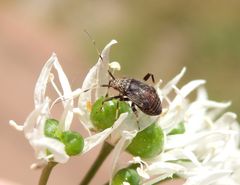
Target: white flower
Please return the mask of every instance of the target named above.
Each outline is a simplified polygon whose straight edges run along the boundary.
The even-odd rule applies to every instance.
[[[59,140],[45,136],[44,131],[45,123],[52,115],[51,111],[53,106],[60,101],[63,106],[63,112],[59,121],[61,131],[66,131],[70,129],[74,114],[77,115],[81,123],[90,135],[84,139],[84,146],[82,154],[87,152],[99,144],[106,140],[115,145],[113,153],[114,158],[112,164],[112,177],[121,166],[119,163],[120,154],[125,150],[137,133],[148,127],[151,123],[155,123],[164,131],[164,145],[162,153],[153,158],[143,160],[139,157],[134,157],[130,163],[138,163],[139,167],[136,170],[141,178],[141,182],[145,185],[151,185],[167,178],[171,178],[175,175],[185,179],[185,185],[222,185],[226,182],[230,185],[235,185],[240,184],[240,161],[238,160],[240,155],[239,143],[240,135],[240,128],[236,118],[236,114],[223,111],[230,106],[230,102],[216,102],[208,99],[206,90],[203,86],[205,82],[204,80],[194,80],[179,88],[178,83],[183,76],[186,70],[185,68],[175,77],[164,86],[162,88],[162,79],[154,86],[163,104],[163,113],[159,116],[149,116],[138,110],[138,118],[132,113],[122,113],[112,126],[100,132],[95,131],[92,123],[90,119],[91,108],[95,101],[107,93],[107,88],[102,86],[109,84],[109,76],[108,71],[110,67],[113,71],[120,70],[122,66],[117,62],[110,62],[109,57],[110,47],[118,42],[113,39],[103,50],[97,62],[88,72],[81,88],[72,91],[71,87],[67,78],[61,67],[55,54],[47,61],[42,70],[36,84],[34,94],[34,109],[29,115],[23,124],[18,124],[11,120],[10,124],[18,130],[23,131],[25,136],[34,150],[37,158],[41,163],[46,164],[49,160],[61,163],[65,163],[70,159],[65,150],[65,145]],[[58,98],[51,104],[51,99],[46,94],[46,92],[49,82],[57,94]],[[60,90],[54,80],[54,76],[52,72],[52,67],[55,67],[61,88]],[[172,134],[173,129],[177,129],[180,124],[184,126],[184,131],[180,134]],[[196,98],[193,102],[188,98],[189,94],[196,90],[197,94]],[[78,96],[78,106],[74,108],[74,100]],[[33,165],[34,169],[40,165]],[[129,184],[127,181],[123,184]]]
[[[230,105],[230,103],[221,103],[212,101],[207,99],[207,94],[204,88],[199,88],[205,81],[197,80],[189,83],[180,89],[178,89],[174,83],[172,90],[173,90],[177,93],[176,97],[171,101],[168,98],[169,108],[166,114],[161,116],[158,123],[163,129],[166,136],[165,141],[164,152],[157,157],[144,161],[148,164],[144,170],[147,173],[154,178],[144,183],[145,184],[152,184],[160,181],[175,174],[186,179],[186,185],[205,185],[212,184],[216,185],[225,184],[222,182],[230,182],[226,184],[240,184],[240,180],[236,178],[240,170],[239,160],[235,157],[239,155],[240,151],[238,147],[239,143],[239,125],[236,120],[236,114],[228,112],[220,116],[222,111]],[[184,123],[185,131],[183,134],[169,135],[167,134],[181,122]],[[195,101],[191,103],[186,98],[188,94],[196,88],[199,90]],[[157,91],[163,94],[162,99],[167,98],[166,95],[170,92],[171,88],[166,91],[164,88]],[[224,178],[228,181],[223,181]]]
[[[104,131],[92,135],[91,131],[94,127],[90,119],[91,106],[95,103],[94,102],[102,96],[105,96],[107,92],[107,87],[100,87],[104,84],[106,85],[109,81],[109,77],[108,73],[109,67],[115,70],[120,70],[120,64],[116,62],[110,63],[109,57],[109,53],[112,45],[116,44],[117,42],[116,40],[112,40],[103,50],[97,62],[89,71],[86,76],[81,89],[85,92],[80,94],[79,93],[78,107],[73,110],[78,116],[81,122],[88,132],[90,136],[85,141],[86,143],[82,153],[84,153],[88,151],[105,140],[119,127],[127,117],[128,112],[120,115],[120,116],[113,125],[113,127],[105,129]]]
[[[29,115],[25,121],[24,124],[20,125],[11,120],[10,125],[14,126],[16,129],[24,132],[25,136],[29,141],[35,152],[37,158],[46,162],[53,159],[55,162],[64,163],[68,161],[69,157],[66,153],[64,144],[57,140],[52,138],[46,137],[44,134],[44,128],[46,120],[51,117],[50,108],[50,98],[45,95],[47,86],[50,81],[60,97],[69,97],[72,92],[70,85],[66,76],[61,67],[55,54],[52,54],[51,58],[47,61],[42,70],[36,84],[34,94],[34,101],[35,107],[33,111]],[[72,109],[73,103],[72,97],[63,101],[62,102],[64,110],[62,117],[60,121],[60,126],[63,131],[69,130],[72,121],[73,115]],[[60,83],[62,88],[62,92],[58,89],[54,82],[53,75],[51,72],[53,66],[57,71]],[[47,152],[47,149],[51,153],[50,156]]]
[[[112,40],[103,50],[101,54],[101,56],[99,56],[98,62],[90,69],[83,82],[82,89],[87,91],[87,92],[80,94],[78,102],[78,108],[74,110],[79,114],[79,118],[81,122],[88,130],[93,128],[93,126],[90,120],[90,116],[91,108],[92,104],[100,97],[106,95],[107,90],[105,87],[101,87],[101,85],[106,84],[108,84],[109,80],[108,70],[109,68],[109,54],[111,46],[117,43],[117,41],[116,40]]]
[[[157,157],[150,159],[143,160],[139,158],[134,158],[135,163],[139,163],[140,167],[136,169],[142,180],[144,185],[150,185],[165,179],[170,178],[176,175],[186,179],[185,185],[220,185],[224,182],[228,182],[227,184],[233,185],[240,184],[239,173],[240,175],[240,163],[238,159],[240,152],[239,147],[239,125],[236,120],[236,114],[230,112],[222,113],[231,103],[227,102],[222,103],[208,100],[207,93],[203,85],[206,81],[202,80],[195,80],[188,83],[179,89],[176,85],[186,71],[184,67],[182,71],[162,88],[160,88],[161,80],[155,87],[163,103],[168,104],[167,110],[158,117],[152,118],[142,115],[144,121],[140,124],[145,128],[150,119],[157,121],[158,125],[162,128],[165,135],[164,151]],[[138,132],[133,125],[137,123],[134,120],[128,117],[125,121],[115,132],[124,130],[125,134],[115,147],[115,158],[113,164],[113,176],[118,168],[120,168],[117,164],[116,160],[131,141],[134,136],[126,138],[126,132],[129,133],[134,130]],[[172,130],[177,127],[181,122],[185,128],[185,132],[181,134],[169,135]],[[192,102],[188,99],[188,95],[195,90],[197,90],[197,95],[196,100]],[[168,96],[173,90],[177,95],[171,100]]]
[[[79,88],[74,91],[72,91],[68,80],[59,63],[55,54],[47,61],[42,70],[35,86],[34,97],[35,108],[22,125],[19,125],[12,120],[9,122],[13,127],[20,131],[24,131],[25,136],[29,141],[35,151],[37,159],[42,160],[37,164],[32,165],[33,168],[37,168],[45,164],[50,160],[54,160],[55,162],[64,163],[68,161],[69,157],[65,151],[65,144],[56,139],[44,136],[44,127],[47,119],[51,118],[51,109],[59,100],[63,105],[63,113],[59,122],[61,131],[65,131],[69,130],[73,119],[74,111],[78,113],[81,112],[80,116],[81,123],[89,130],[86,126],[87,124],[91,124],[89,116],[90,113],[87,106],[89,102],[92,103],[96,100],[91,101],[91,95],[93,91],[92,87],[96,84],[96,88],[99,84],[108,83],[108,75],[103,76],[99,74],[101,73],[107,74],[109,60],[108,57],[110,46],[117,41],[111,41],[102,52],[102,56],[96,65],[91,69],[83,83],[83,90]],[[105,129],[104,131],[88,137],[84,139],[84,147],[82,154],[87,152],[105,140],[123,121],[126,117],[127,113],[121,115],[112,128]],[[50,98],[45,93],[49,82],[55,90],[58,96],[58,97],[50,106]],[[54,81],[54,77],[51,72],[53,67],[56,69],[61,86],[61,90],[59,89]],[[96,93],[96,98],[103,95],[107,90],[104,88],[98,87]],[[79,108],[74,109],[73,104],[74,98],[79,96]],[[112,65],[114,69],[119,67],[115,61]],[[89,91],[85,92],[86,89],[90,89]],[[82,104],[86,103],[85,106]]]

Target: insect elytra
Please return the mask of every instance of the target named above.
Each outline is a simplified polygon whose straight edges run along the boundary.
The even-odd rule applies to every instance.
[[[109,71],[109,73],[111,77],[108,87],[112,87],[113,88],[119,92],[119,94],[120,95],[112,97],[106,99],[110,100],[114,98],[118,98],[123,101],[131,101],[132,103],[132,110],[136,113],[137,109],[136,111],[135,105],[136,106],[143,112],[148,115],[154,116],[159,115],[161,114],[162,110],[161,100],[160,99],[154,87],[151,86],[141,81],[131,78],[115,78]],[[145,81],[149,79],[149,77],[151,77],[153,82],[154,82],[154,78],[152,74],[148,73],[144,78]]]

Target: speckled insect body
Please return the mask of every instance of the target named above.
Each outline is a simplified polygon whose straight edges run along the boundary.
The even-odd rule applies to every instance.
[[[116,96],[116,97],[126,101],[131,101],[132,103],[132,108],[134,112],[136,112],[135,105],[143,112],[148,115],[154,116],[159,115],[161,114],[162,110],[161,100],[160,99],[154,87],[140,81],[133,79],[126,78],[120,79],[116,79],[110,74],[112,78],[109,82],[109,87],[111,87],[120,92],[120,96]]]

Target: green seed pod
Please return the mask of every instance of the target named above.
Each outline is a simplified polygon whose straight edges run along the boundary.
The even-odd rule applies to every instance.
[[[66,131],[62,133],[62,141],[65,145],[65,150],[67,154],[71,156],[79,154],[83,150],[84,144],[84,140],[82,136],[77,132],[71,131]]]
[[[162,152],[163,148],[164,140],[164,135],[162,129],[154,123],[150,125],[150,126],[138,133],[127,148],[127,152],[128,150],[132,155],[137,156],[139,156],[143,158],[150,158],[154,157],[158,155]]]
[[[123,182],[127,182],[131,185],[139,185],[140,183],[140,178],[138,174],[135,169],[129,168],[125,168],[120,170],[115,174],[115,175],[112,181],[112,185],[123,185]]]
[[[59,128],[59,121],[55,119],[47,119],[44,126],[44,132],[45,136],[53,138],[60,140],[62,132],[61,131]]]
[[[186,131],[185,130],[184,122],[181,122],[178,124],[177,125],[175,128],[170,131],[171,132],[167,134],[169,135],[182,134]]]
[[[104,99],[104,97],[101,97],[93,104],[92,109],[90,116],[90,118],[93,124],[97,129],[102,130],[103,130],[112,126],[119,116],[121,114],[125,112],[130,112],[131,110],[129,104],[123,101],[120,101],[116,99],[109,101],[103,103]],[[117,104],[119,104],[118,113],[117,112]]]

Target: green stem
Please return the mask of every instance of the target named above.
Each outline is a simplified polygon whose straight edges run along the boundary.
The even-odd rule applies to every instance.
[[[54,162],[50,162],[46,165],[48,166],[45,166],[43,170],[40,178],[39,183],[38,185],[46,185],[51,172],[54,166],[55,166],[59,163]]]
[[[98,156],[91,167],[88,172],[85,176],[83,180],[81,181],[80,185],[88,185],[92,179],[95,175],[98,170],[104,161],[113,149],[113,146],[112,146],[106,142],[104,142],[104,143],[99,154],[98,155]]]

